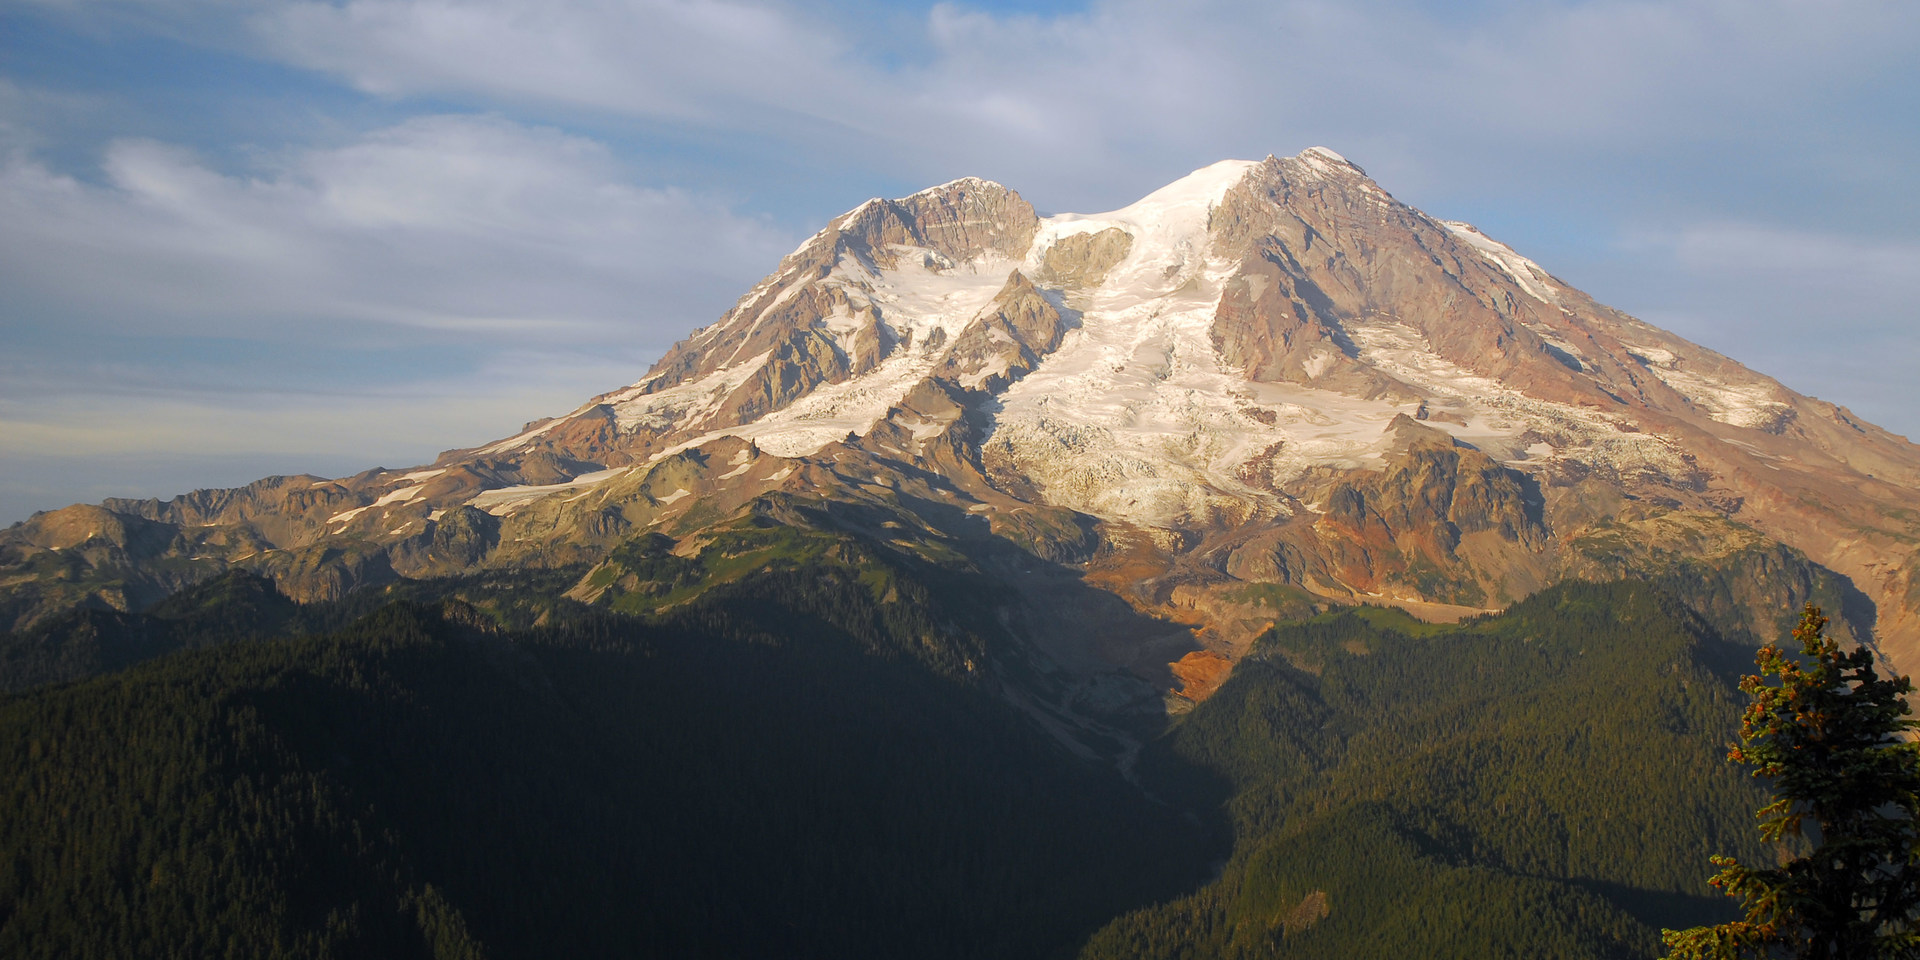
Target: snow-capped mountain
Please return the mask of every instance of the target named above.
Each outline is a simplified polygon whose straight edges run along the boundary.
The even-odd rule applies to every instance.
[[[853,208],[806,241],[718,321],[683,340],[638,381],[486,447],[447,453],[431,466],[338,479],[276,478],[242,489],[47,513],[4,534],[12,570],[63,551],[118,579],[14,577],[12,616],[20,624],[85,594],[129,605],[235,563],[272,574],[294,596],[325,596],[386,579],[485,567],[603,562],[612,546],[646,529],[681,537],[775,498],[870,503],[904,525],[955,538],[999,536],[1148,610],[1199,628],[1206,657],[1231,657],[1272,611],[1240,601],[1250,583],[1282,588],[1303,602],[1392,601],[1433,616],[1499,608],[1563,577],[1654,576],[1694,585],[1700,603],[1752,611],[1758,633],[1788,604],[1821,597],[1904,670],[1920,664],[1919,447],[1717,354],[1598,303],[1471,225],[1435,219],[1398,201],[1337,153],[1318,146],[1293,157],[1215,163],[1111,213],[1041,216],[1013,189],[971,178]],[[614,580],[588,577],[575,595],[596,601]],[[1158,649],[1098,654],[1124,666]],[[1207,672],[1189,656],[1177,676]]]

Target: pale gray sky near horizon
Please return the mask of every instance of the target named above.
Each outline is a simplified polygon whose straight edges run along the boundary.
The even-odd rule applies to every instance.
[[[1469,220],[1593,295],[1910,437],[1920,432],[1912,385],[1920,344],[1920,4],[1896,0],[1746,0],[1439,3],[1413,0],[912,4],[666,0],[10,0],[0,3],[0,524],[69,502],[172,494],[280,473],[340,474],[430,460],[440,449],[477,444],[635,378],[673,341],[714,318],[800,239],[857,202],[973,174],[1009,183],[1046,211],[1112,209],[1209,162],[1328,145],[1359,163],[1396,196],[1443,218]]]

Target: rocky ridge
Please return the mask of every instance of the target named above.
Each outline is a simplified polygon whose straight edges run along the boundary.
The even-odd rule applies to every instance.
[[[1390,602],[1434,618],[1500,608],[1566,577],[1664,579],[1715,612],[1770,635],[1778,613],[1816,597],[1905,671],[1920,663],[1920,517],[1905,505],[1920,489],[1920,447],[1598,302],[1469,225],[1435,219],[1400,202],[1335,152],[1315,147],[1294,157],[1215,163],[1116,212],[1042,217],[1012,189],[963,179],[901,199],[867,201],[806,241],[720,319],[676,346],[639,381],[486,447],[448,452],[431,465],[338,478],[270,478],[244,488],[54,510],[0,534],[0,614],[18,628],[81,602],[133,609],[233,566],[269,575],[294,599],[328,599],[368,585],[486,567],[605,565],[617,546],[645,533],[697,551],[704,531],[754,511],[852,526],[878,543],[996,572],[1010,584],[1007,621],[1052,661],[1089,676],[1115,670],[1170,688],[1206,691],[1268,621],[1332,603]],[[1047,583],[1094,585],[1168,625],[1152,635],[1101,636],[1102,616],[1048,611]],[[608,603],[628,577],[592,569],[575,595]]]

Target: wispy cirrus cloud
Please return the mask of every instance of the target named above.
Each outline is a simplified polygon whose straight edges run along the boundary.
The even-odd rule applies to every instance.
[[[33,312],[85,324],[122,322],[194,334],[258,329],[262,323],[317,320],[370,322],[464,330],[511,338],[586,331],[601,337],[635,325],[704,323],[751,272],[791,246],[790,235],[707,196],[632,185],[603,144],[488,117],[426,116],[371,133],[339,148],[295,151],[266,160],[258,175],[221,174],[180,148],[147,140],[116,141],[106,149],[99,184],[58,173],[18,152],[0,164],[0,280]]]
[[[1502,179],[1538,180],[1542,162],[1583,150],[1609,162],[1647,150],[1776,138],[1783,122],[1829,112],[1835,93],[1867,91],[1896,75],[1911,78],[1920,7],[1883,0],[1813,4],[1791,0],[1695,0],[1668,4],[1630,0],[1456,7],[1408,0],[1161,3],[1109,0],[1063,16],[1005,15],[944,3],[884,37],[813,5],[766,3],[349,0],[340,4],[305,1],[266,6],[247,20],[253,39],[272,55],[386,97],[453,95],[636,116],[785,136],[845,160],[900,176],[942,177],[957,167],[1010,179],[1072,207],[1129,200],[1142,187],[1222,156],[1292,150],[1326,140],[1405,189],[1449,191]],[[1594,169],[1595,176],[1631,178],[1634,171]],[[1830,131],[1808,127],[1815,150]]]
[[[224,173],[179,147],[148,140],[120,140],[107,147],[96,179],[60,173],[17,148],[0,161],[0,338],[0,456],[13,464],[3,481],[36,506],[49,492],[18,472],[80,476],[88,463],[133,457],[146,464],[193,459],[261,465],[346,462],[348,455],[415,463],[446,447],[478,443],[631,379],[683,332],[711,320],[798,239],[761,218],[741,215],[711,195],[634,185],[605,145],[555,130],[481,116],[422,116],[331,148],[285,150],[258,159],[251,174]],[[0,505],[20,516],[29,508],[10,493]],[[120,494],[159,493],[134,483]]]

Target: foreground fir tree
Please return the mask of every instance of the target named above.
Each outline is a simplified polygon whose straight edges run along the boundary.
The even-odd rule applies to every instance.
[[[1745,677],[1740,688],[1754,699],[1743,718],[1742,744],[1733,748],[1728,759],[1754,766],[1754,775],[1772,780],[1775,801],[1757,812],[1763,837],[1771,843],[1804,848],[1808,852],[1771,868],[1750,867],[1724,855],[1712,859],[1722,870],[1709,882],[1744,903],[1745,918],[1716,926],[1664,932],[1670,960],[1791,957],[1824,960],[1920,957],[1920,745],[1901,735],[1916,726],[1904,697],[1913,689],[1908,677],[1880,678],[1869,649],[1846,650],[1823,633],[1827,620],[1809,603],[1793,636],[1802,644],[1803,659],[1793,658],[1771,643],[1757,652],[1761,675]]]

